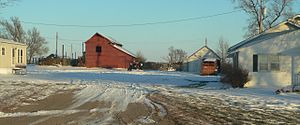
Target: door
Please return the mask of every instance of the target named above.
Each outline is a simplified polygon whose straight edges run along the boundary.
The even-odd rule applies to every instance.
[[[12,49],[11,59],[12,63],[11,61],[13,67],[15,64],[15,49],[13,47]]]

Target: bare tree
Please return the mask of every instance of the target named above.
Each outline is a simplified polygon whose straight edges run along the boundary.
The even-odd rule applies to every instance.
[[[271,28],[272,27],[279,21],[289,18],[292,14],[292,4],[295,0],[233,0],[234,3],[238,3],[237,7],[243,9],[250,17],[248,20],[249,23],[247,27],[248,31],[245,36],[247,37],[261,33],[267,29]]]
[[[29,49],[27,50],[28,56],[28,62],[31,63],[33,57],[35,56],[39,56],[47,53],[49,49],[47,48],[49,47],[45,46],[47,43],[45,39],[46,38],[44,38],[40,36],[40,32],[35,28],[34,28],[30,30],[28,30],[27,35],[26,42],[28,46],[27,48]]]
[[[218,55],[219,55],[221,59],[221,63],[225,63],[226,62],[226,58],[228,53],[227,50],[228,52],[229,45],[227,41],[225,41],[223,37],[220,37],[219,40],[217,51],[216,51]]]
[[[142,53],[141,51],[137,51],[136,55],[137,61],[142,62],[146,62],[147,59],[145,57]]]
[[[182,65],[183,62],[187,55],[187,54],[184,50],[180,49],[175,49],[172,45],[169,49],[169,51],[168,56],[163,58],[164,60],[168,61],[168,63],[172,66],[178,65]]]
[[[0,0],[0,8],[5,8],[7,6],[11,5],[16,2],[20,0]]]
[[[16,42],[25,43],[25,37],[26,33],[23,29],[22,25],[19,19],[20,18],[15,17],[11,17],[11,22],[7,21],[9,20],[0,21],[0,23],[4,30],[2,30],[0,37],[7,39],[10,39],[16,41]]]
[[[40,36],[40,32],[35,28],[31,29],[33,30],[28,30],[27,34],[26,36],[26,32],[23,29],[22,25],[18,17],[12,17],[10,22],[6,20],[0,22],[1,25],[4,30],[2,30],[0,36],[1,38],[10,39],[14,41],[27,44],[27,50],[28,62],[31,63],[32,59],[32,57],[40,55],[42,55],[48,52],[48,47],[44,46],[47,44],[46,39]],[[1,4],[1,0],[0,2]]]

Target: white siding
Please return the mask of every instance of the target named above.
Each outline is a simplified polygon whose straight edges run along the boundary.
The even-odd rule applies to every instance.
[[[300,30],[298,30],[293,32],[289,33],[276,37],[265,39],[261,41],[256,41],[255,44],[243,47],[238,50],[239,52],[239,66],[243,67],[249,71],[251,76],[251,81],[246,85],[249,86],[259,85],[268,86],[276,86],[280,87],[284,86],[289,85],[292,83],[291,78],[291,56],[287,55],[280,55],[281,52],[300,46]],[[279,55],[280,57],[280,71],[258,72],[253,72],[253,55],[258,55],[261,54],[272,54]],[[300,62],[300,58],[298,56],[296,63],[296,68],[298,72],[299,70]],[[300,57],[300,52],[299,55]]]
[[[189,67],[188,65],[188,71],[194,73],[200,74],[201,65],[202,63],[201,59],[197,59],[199,60],[195,60],[191,62],[188,62]]]
[[[294,68],[296,73],[300,73],[300,56],[298,56],[294,58],[295,63],[294,67],[295,66]]]
[[[219,59],[219,57],[213,52],[209,49],[208,50],[207,46],[205,46],[203,47],[194,53],[192,54],[194,55],[189,56],[186,61],[183,65],[183,71],[199,74],[200,74],[202,65],[202,60],[205,58],[212,58]]]

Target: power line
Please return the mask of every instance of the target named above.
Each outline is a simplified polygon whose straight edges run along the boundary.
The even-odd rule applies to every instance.
[[[116,27],[124,27],[141,26],[149,25],[166,24],[172,23],[185,22],[190,21],[203,19],[215,17],[229,14],[241,11],[243,9],[237,9],[232,11],[226,12],[205,16],[196,17],[180,19],[172,20],[163,21],[151,22],[142,23],[124,24],[119,24],[101,25],[87,25],[69,24],[65,24],[47,23],[35,22],[25,21],[21,21],[21,22],[29,24],[40,25],[48,26],[65,27],[75,27],[86,28],[90,28],[97,27],[95,28]]]
[[[76,44],[80,44],[87,41],[88,39],[85,40],[81,39],[73,39],[63,38],[59,38],[57,39],[63,42],[63,43]],[[153,43],[160,43],[164,44],[177,42],[190,43],[194,43],[194,42],[198,43],[199,41],[199,39],[188,39],[190,40],[184,39],[186,40],[179,40],[171,41],[155,42],[150,42]],[[123,43],[128,44],[146,44],[143,42],[124,42],[123,40]],[[45,37],[43,37],[49,40],[54,40],[57,38],[47,36]],[[218,43],[214,41],[213,41],[209,41],[209,43]],[[201,43],[201,40],[200,41]],[[81,43],[78,43],[79,42]]]

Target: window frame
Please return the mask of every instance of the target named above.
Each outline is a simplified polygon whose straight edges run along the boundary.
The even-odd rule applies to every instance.
[[[264,54],[260,55],[258,55],[258,71],[263,72],[269,71],[269,66],[267,65],[269,65],[268,61],[269,63],[268,59],[268,55]],[[267,67],[263,67],[267,69],[263,69],[262,67],[262,64],[265,64],[263,65]],[[262,57],[265,57],[266,61],[265,59],[263,63],[262,58]]]
[[[18,54],[17,55],[17,61],[19,65],[20,62],[20,49],[17,49]]]
[[[268,56],[270,61],[269,62],[269,70],[272,71],[280,71],[280,57],[277,55],[270,55]],[[275,69],[272,68],[272,64],[276,64],[277,65]],[[270,57],[275,57],[275,60],[271,60],[273,59]]]
[[[276,54],[257,54],[258,56],[258,72],[276,72],[280,71],[280,55]],[[266,65],[266,69],[262,69],[262,64],[265,65]],[[264,63],[262,63],[262,57],[265,56],[266,60],[264,60],[263,59]],[[277,65],[276,68],[272,68],[272,65],[275,65],[273,64]]]

